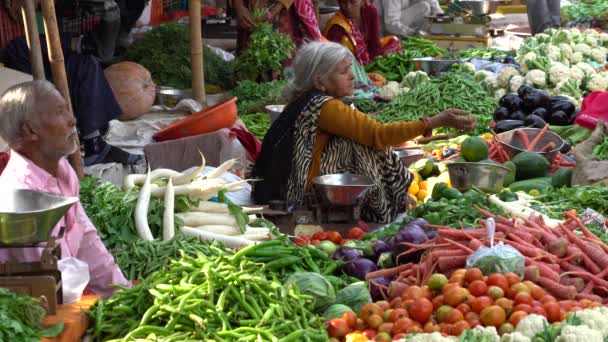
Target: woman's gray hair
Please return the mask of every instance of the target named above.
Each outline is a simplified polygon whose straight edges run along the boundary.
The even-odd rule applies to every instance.
[[[294,76],[288,83],[283,92],[283,97],[288,103],[293,101],[306,92],[315,88],[315,81],[328,76],[336,67],[343,60],[350,55],[348,50],[343,46],[339,44],[331,42],[322,42],[316,41],[308,43],[300,48],[297,52],[293,65],[293,70]]]
[[[21,83],[13,86],[7,89],[0,97],[0,136],[10,145],[14,144],[18,139],[19,131],[24,123],[28,122],[33,119],[38,110],[36,103],[40,98],[57,92],[55,86],[51,83],[45,80],[37,80]]]

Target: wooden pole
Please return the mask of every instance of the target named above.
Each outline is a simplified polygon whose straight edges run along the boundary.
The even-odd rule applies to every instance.
[[[30,61],[33,78],[35,80],[45,80],[45,75],[42,54],[39,35],[38,26],[33,0],[23,0],[22,15],[23,18],[27,41],[30,53]]]
[[[66,101],[70,111],[72,111],[72,108],[64,62],[64,58],[61,46],[60,35],[59,36],[57,21],[55,13],[54,0],[42,0],[42,11],[49,58],[53,77],[53,82]],[[69,156],[69,161],[79,178],[83,177],[82,159],[80,155],[80,150],[78,150]]]
[[[204,83],[203,54],[203,49],[201,27],[201,4],[200,0],[189,0],[189,30],[190,34],[189,37],[191,57],[192,75],[192,91],[194,99],[204,105],[205,107],[207,102]]]

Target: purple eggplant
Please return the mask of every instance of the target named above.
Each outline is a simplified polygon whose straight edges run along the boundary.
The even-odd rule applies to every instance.
[[[345,261],[350,261],[361,257],[361,253],[356,249],[347,247],[341,247],[334,253],[333,258],[335,260],[342,259]]]
[[[378,277],[372,279],[369,283],[369,290],[373,301],[385,300],[385,297],[389,297],[387,291],[379,286],[387,288],[392,280],[385,277]],[[385,296],[383,296],[383,292]]]
[[[343,266],[343,270],[347,275],[355,277],[362,280],[365,280],[367,273],[373,272],[377,270],[377,266],[376,263],[366,258],[361,257],[355,259],[348,262]]]

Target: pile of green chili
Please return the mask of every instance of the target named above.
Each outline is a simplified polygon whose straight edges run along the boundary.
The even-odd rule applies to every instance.
[[[254,113],[256,114],[251,114],[240,116],[240,118],[243,122],[249,131],[259,139],[262,140],[270,128],[271,125],[269,115],[265,113]]]

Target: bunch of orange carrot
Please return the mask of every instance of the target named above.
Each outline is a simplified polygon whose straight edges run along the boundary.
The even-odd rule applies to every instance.
[[[608,305],[608,246],[586,228],[574,213],[565,213],[565,221],[557,228],[548,227],[540,216],[514,220],[499,216],[480,210],[486,217],[493,217],[496,222],[495,240],[511,246],[518,250],[525,257],[525,278],[538,284],[555,297],[562,300],[578,300],[587,299]],[[397,280],[409,285],[424,284],[433,273],[443,273],[448,275],[455,270],[465,266],[467,257],[481,246],[490,246],[484,219],[478,229],[462,230],[444,226],[430,226],[437,229],[437,237],[421,245],[407,245],[411,248],[399,257],[421,251],[425,251],[418,264],[411,263],[370,273],[368,279],[383,276],[395,276]]]

